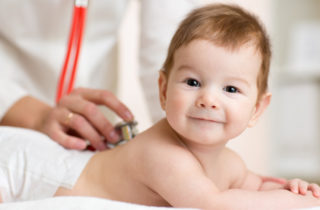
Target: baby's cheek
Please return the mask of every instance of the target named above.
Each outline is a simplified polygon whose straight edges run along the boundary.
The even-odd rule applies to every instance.
[[[176,117],[181,117],[185,109],[185,101],[180,97],[176,97],[173,96],[169,97],[166,103],[166,111],[167,117],[178,118]]]
[[[249,113],[246,113],[246,110],[241,110],[243,111],[228,113],[227,120],[228,124],[226,125],[228,130],[229,130],[230,135],[232,132],[232,136],[229,137],[231,138],[235,137],[241,134],[247,127],[251,116],[250,117]]]

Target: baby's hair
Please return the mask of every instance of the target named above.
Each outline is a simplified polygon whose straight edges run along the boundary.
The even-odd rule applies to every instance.
[[[235,50],[246,44],[251,44],[255,45],[257,51],[261,56],[262,60],[260,72],[257,79],[258,95],[258,99],[267,91],[268,85],[268,78],[271,54],[269,39],[263,26],[259,21],[257,17],[253,15],[236,5],[218,4],[211,4],[194,10],[182,21],[171,41],[168,51],[168,54],[162,69],[168,77],[174,62],[174,54],[180,47],[189,44],[192,40],[201,39],[209,41],[216,45],[227,48],[231,50]]]

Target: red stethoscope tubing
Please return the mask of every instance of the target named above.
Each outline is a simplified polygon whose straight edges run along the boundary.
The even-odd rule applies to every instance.
[[[82,43],[84,28],[85,24],[87,5],[78,5],[75,3],[73,11],[73,15],[72,22],[67,49],[67,51],[63,67],[60,76],[57,88],[56,97],[56,103],[60,100],[63,95],[68,94],[72,91],[76,74],[79,57],[81,47]],[[70,66],[70,58],[73,58],[73,62]],[[66,78],[68,75],[69,81],[66,82]]]

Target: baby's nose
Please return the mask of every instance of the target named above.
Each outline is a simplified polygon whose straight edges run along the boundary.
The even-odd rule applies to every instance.
[[[211,93],[203,93],[198,97],[196,102],[196,106],[200,108],[211,109],[216,109],[218,107],[218,103],[217,96]]]

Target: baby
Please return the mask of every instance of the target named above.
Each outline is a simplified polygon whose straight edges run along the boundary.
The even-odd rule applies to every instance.
[[[308,183],[300,179],[288,180],[260,176],[251,172],[237,154],[226,147],[228,141],[238,136],[248,127],[254,126],[270,102],[271,97],[267,85],[271,52],[267,36],[263,28],[255,17],[237,6],[220,4],[214,4],[197,9],[188,15],[178,28],[171,42],[166,60],[159,76],[159,92],[161,104],[166,113],[166,118],[156,124],[127,143],[110,150],[96,153],[90,159],[82,171],[74,186],[70,189],[60,185],[54,196],[72,195],[95,196],[115,200],[155,206],[194,207],[204,209],[284,209],[308,207],[320,205],[320,189],[318,185]]]

